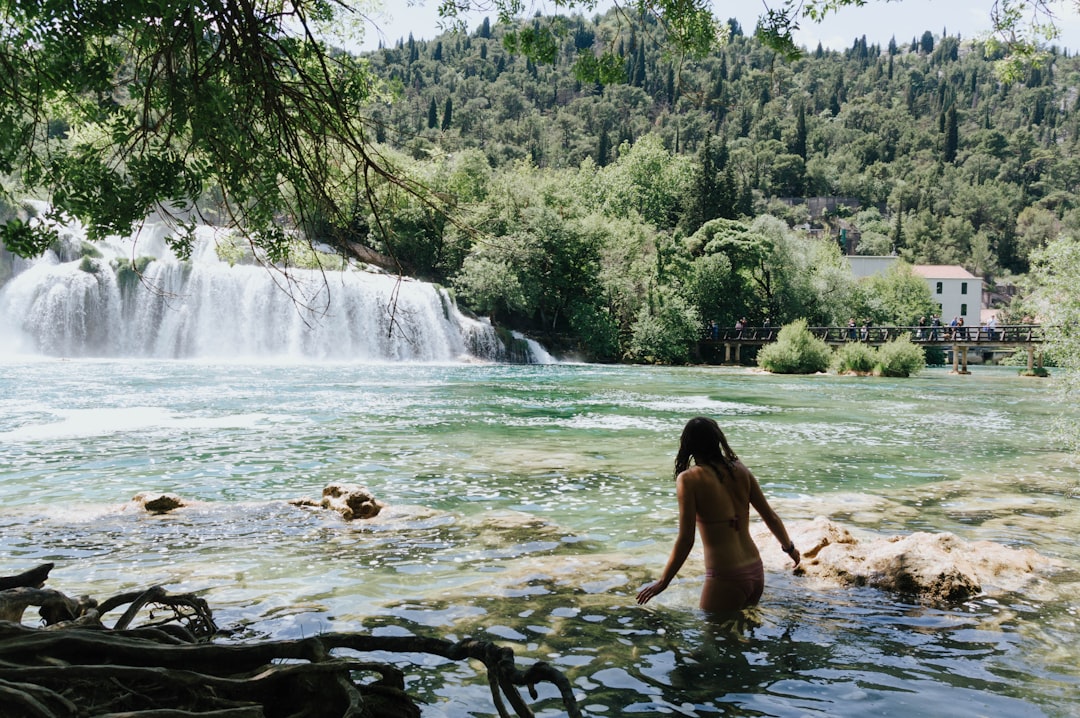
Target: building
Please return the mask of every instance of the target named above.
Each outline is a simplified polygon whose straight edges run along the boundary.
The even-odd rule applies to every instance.
[[[983,292],[982,280],[959,265],[915,265],[911,268],[915,274],[924,278],[930,288],[932,299],[938,303],[943,324],[948,324],[954,318],[961,318],[966,326],[980,326]]]
[[[888,256],[848,255],[844,257],[847,261],[855,278],[860,279],[878,274],[884,274],[892,264],[898,261],[898,256]]]
[[[939,306],[943,324],[948,324],[954,317],[963,318],[966,326],[978,326],[982,323],[983,293],[983,281],[959,265],[912,265],[914,275],[921,277],[927,282],[932,298]],[[855,277],[859,279],[884,272],[899,259],[894,256],[871,256],[853,255],[845,257]]]

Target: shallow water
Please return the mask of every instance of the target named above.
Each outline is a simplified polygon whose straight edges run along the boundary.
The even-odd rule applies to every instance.
[[[327,630],[485,638],[513,647],[520,665],[547,659],[571,677],[587,715],[840,715],[1075,716],[1080,676],[1079,574],[1080,473],[1055,445],[1053,381],[1016,378],[1014,370],[978,367],[966,378],[932,370],[914,379],[766,376],[739,369],[539,366],[0,359],[0,574],[56,561],[49,585],[69,593],[102,597],[162,582],[172,591],[200,591],[221,623],[244,637],[297,637]],[[635,592],[660,572],[674,535],[676,506],[670,472],[677,435],[689,415],[714,415],[788,523],[826,516],[867,535],[949,530],[963,538],[1036,549],[1068,566],[1020,593],[994,592],[957,607],[922,606],[876,590],[817,587],[784,571],[769,571],[764,602],[741,621],[711,622],[695,608],[701,578],[692,561],[669,590],[644,609],[633,602]],[[415,656],[407,688],[429,701],[426,716],[491,715],[486,682],[471,666]],[[373,522],[347,524],[334,515],[291,506],[288,499],[315,498],[329,481],[362,482],[388,506]],[[140,514],[127,503],[141,490],[175,492],[195,504],[165,517]],[[556,716],[560,704],[542,689],[537,712]]]

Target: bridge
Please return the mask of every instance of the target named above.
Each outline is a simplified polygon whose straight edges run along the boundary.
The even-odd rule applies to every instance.
[[[968,374],[968,349],[998,350],[1024,348],[1027,352],[1029,372],[1042,365],[1042,352],[1035,349],[1045,343],[1045,334],[1041,324],[1028,324],[1001,325],[992,329],[978,326],[956,328],[947,326],[931,327],[908,326],[896,327],[810,327],[809,331],[816,337],[833,346],[856,342],[877,346],[906,335],[914,344],[926,347],[935,346],[951,351],[954,373]],[[722,348],[724,364],[739,363],[742,346],[760,346],[776,341],[780,327],[764,326],[720,329],[715,336],[699,341],[699,355],[718,357]]]

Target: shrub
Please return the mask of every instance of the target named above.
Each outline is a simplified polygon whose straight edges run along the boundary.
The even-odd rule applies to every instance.
[[[631,355],[634,359],[648,363],[677,364],[684,363],[690,359],[691,352],[700,331],[700,322],[698,310],[676,295],[667,295],[664,303],[651,310],[648,305],[643,306],[633,327],[631,345]]]
[[[796,374],[807,374],[826,371],[830,364],[832,353],[830,348],[824,341],[813,336],[809,330],[805,319],[800,319],[782,327],[775,342],[763,347],[758,354],[758,366],[773,373]]]
[[[878,360],[877,351],[871,346],[860,343],[847,343],[839,347],[833,356],[832,367],[837,373],[869,374],[873,372]]]
[[[924,352],[922,348],[912,343],[905,334],[880,346],[877,351],[878,362],[874,372],[880,375],[888,377],[908,377],[921,371],[926,365]]]

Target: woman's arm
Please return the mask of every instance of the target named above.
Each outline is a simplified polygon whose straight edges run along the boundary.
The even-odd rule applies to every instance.
[[[797,567],[801,559],[800,553],[791,540],[781,519],[768,502],[755,476],[749,471],[751,488],[750,499],[751,504],[762,518],[766,525],[781,544],[782,549],[794,562]]]
[[[670,556],[660,580],[642,589],[637,596],[637,603],[644,604],[667,588],[685,562],[694,544],[696,527],[696,502],[693,487],[688,485],[689,481],[686,477],[687,471],[677,477],[676,482],[679,512],[678,534]]]

